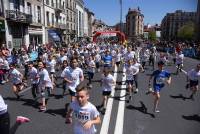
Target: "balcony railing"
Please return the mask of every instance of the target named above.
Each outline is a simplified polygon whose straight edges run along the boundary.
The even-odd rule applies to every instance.
[[[56,23],[55,23],[53,27],[59,29],[66,29],[66,24]]]
[[[55,7],[54,5],[55,9],[55,11],[58,16],[63,10],[64,12],[64,8],[61,4],[57,3],[54,3]]]
[[[6,19],[8,19],[13,21],[25,23],[30,23],[28,24],[32,23],[32,15],[30,15],[25,13],[19,12],[21,11],[11,10],[6,10]]]

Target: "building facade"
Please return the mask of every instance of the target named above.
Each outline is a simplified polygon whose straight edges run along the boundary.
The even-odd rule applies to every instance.
[[[79,39],[83,38],[84,32],[84,4],[83,0],[76,0],[76,22],[77,36],[78,41]]]
[[[94,28],[92,28],[95,18],[94,17],[94,13],[89,10],[90,9],[85,8],[84,15],[84,36],[92,38],[92,33],[95,31],[91,30]]]
[[[28,33],[27,44],[25,45],[31,45],[35,48],[38,44],[42,44],[46,42],[44,41],[43,40],[43,36],[46,36],[44,35],[43,34],[43,26],[42,28],[43,20],[43,14],[42,16],[43,10],[43,1],[41,0],[26,0],[25,3],[25,13],[31,15],[32,17],[32,21],[28,27]]]
[[[162,40],[175,40],[179,38],[177,36],[178,32],[178,31],[181,27],[189,22],[194,22],[195,24],[196,20],[196,12],[185,12],[181,10],[177,10],[177,11],[174,12],[176,13],[167,13],[167,14],[163,19],[161,23],[161,30],[162,28],[161,36]]]
[[[137,9],[131,9],[129,8],[128,14],[126,16],[126,33],[129,40],[133,40],[137,38],[138,37],[143,35],[144,20],[144,16],[141,12],[139,8]]]
[[[2,47],[4,43],[5,44],[6,44],[5,31],[5,24],[4,11],[4,7],[3,0],[0,0],[0,47]]]
[[[10,1],[4,0],[5,14],[5,18],[6,18],[5,22],[6,36],[6,43],[8,48],[10,49],[15,48],[19,48],[24,45],[29,44],[28,27],[32,22],[32,15],[26,13],[25,0],[8,0]]]
[[[46,0],[44,4],[44,12],[43,16],[45,16],[44,20],[45,32],[44,32],[47,37],[45,38],[45,42],[48,43],[53,44],[57,46],[59,46],[66,42],[66,16],[65,9],[66,5],[65,0]]]
[[[76,1],[74,0],[66,0],[66,6],[67,22],[67,26],[66,33],[67,43],[69,43],[75,41],[76,33]]]

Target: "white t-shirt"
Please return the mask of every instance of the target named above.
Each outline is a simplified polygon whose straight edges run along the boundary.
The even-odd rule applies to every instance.
[[[200,77],[200,71],[198,72],[194,69],[190,70],[187,74],[189,79],[194,81],[198,81],[198,77]]]
[[[67,85],[68,87],[71,91],[76,92],[76,90],[75,90],[78,85],[79,85],[80,81],[80,77],[83,76],[83,72],[81,68],[77,67],[78,68],[72,69],[71,67],[67,67],[69,68],[66,68],[66,71],[64,77],[72,81],[73,82],[69,84],[68,82]]]
[[[22,83],[21,75],[23,75],[16,69],[12,69],[14,70],[10,70],[9,73],[11,81],[13,84],[17,84]]]
[[[176,64],[183,64],[184,55],[182,54],[178,54],[176,57]]]
[[[120,62],[121,60],[122,54],[120,53],[117,54],[117,52],[115,56],[114,55],[115,61],[116,62]]]
[[[0,69],[3,69],[4,67],[4,61],[0,56]]]
[[[125,67],[126,71],[126,79],[129,80],[134,80],[134,79],[133,75],[137,74],[139,72],[139,68],[136,67],[132,65],[131,66],[127,66]]]
[[[37,86],[41,89],[45,89],[45,87],[49,87],[53,88],[53,86],[50,78],[47,70],[43,68],[41,71],[40,69],[38,75],[39,73],[39,86]]]
[[[135,52],[133,51],[129,52],[128,51],[125,55],[124,60],[125,58],[125,62],[127,62],[129,60],[134,58],[135,56]]]
[[[53,58],[51,61],[47,61],[47,65],[46,63],[47,67],[48,72],[55,73],[55,70],[56,62]]]
[[[104,76],[103,74],[102,79],[102,90],[105,91],[112,91],[113,85],[114,81],[115,83],[114,77],[110,74],[107,75],[109,76]]]
[[[63,78],[65,77],[65,74],[69,67],[68,65],[62,72],[60,76]]]
[[[4,110],[7,110],[7,106],[4,101],[2,96],[0,94],[0,112]]]
[[[74,134],[92,134],[96,133],[96,130],[95,125],[92,125],[91,128],[87,129],[84,129],[83,126],[87,121],[92,120],[100,115],[99,114],[99,113],[96,108],[93,104],[89,102],[84,106],[81,107],[77,101],[74,101],[70,103],[70,107],[73,111],[73,126]]]
[[[94,60],[90,60],[92,61],[89,61],[88,66],[88,72],[96,73],[95,72],[95,64]],[[94,66],[94,67],[93,68],[93,66]]]
[[[31,67],[33,68],[29,69],[29,74],[28,72],[29,76],[30,80],[31,79],[32,84],[35,84],[39,82],[39,78],[37,78],[38,74],[38,72],[36,68],[35,67]]]
[[[64,60],[67,60],[68,62],[68,60],[67,56],[63,55],[65,56],[60,57],[59,62],[62,63],[63,63]]]
[[[95,58],[95,62],[100,62],[101,60],[101,55],[100,54],[96,54]]]

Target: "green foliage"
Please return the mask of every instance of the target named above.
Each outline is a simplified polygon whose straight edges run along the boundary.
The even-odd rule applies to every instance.
[[[184,25],[178,30],[178,34],[177,37],[183,40],[190,40],[194,39],[195,29],[195,24],[192,22],[190,22]]]
[[[156,41],[156,31],[150,31],[148,37],[150,41]]]

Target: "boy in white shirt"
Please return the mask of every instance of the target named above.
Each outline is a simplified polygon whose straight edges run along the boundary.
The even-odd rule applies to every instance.
[[[191,91],[192,91],[192,95],[191,93],[190,97],[193,101],[195,99],[193,98],[196,93],[198,90],[199,86],[197,85],[199,85],[200,71],[200,63],[198,64],[197,65],[195,69],[191,69],[187,74],[187,81]]]
[[[177,75],[179,71],[182,72],[183,65],[184,55],[184,53],[183,55],[181,51],[177,53],[179,54],[176,55],[176,59],[177,69],[176,73]]]
[[[101,120],[99,114],[99,113],[94,105],[88,101],[89,97],[89,93],[87,88],[83,86],[82,82],[77,88],[77,94],[76,98],[77,98],[75,101],[71,102],[70,106],[70,110],[67,112],[66,119],[66,123],[72,123],[72,113],[73,115],[73,133],[76,134],[94,134],[96,133],[95,124],[100,124]]]
[[[84,77],[82,69],[78,67],[78,63],[76,58],[72,58],[70,63],[72,64],[67,68],[66,68],[64,76],[64,79],[69,90],[71,97],[71,101],[74,101],[75,100],[76,92],[76,88],[80,83],[80,82],[84,80]]]
[[[136,67],[132,65],[132,61],[133,60],[129,59],[127,65],[125,66],[126,72],[126,82],[128,86],[129,98],[129,100],[127,102],[129,103],[130,100],[132,100],[133,86],[134,79],[134,75],[135,75],[139,72],[139,68],[136,68]]]
[[[114,78],[110,73],[110,69],[107,67],[105,67],[104,70],[104,75],[102,76],[101,85],[103,92],[102,91],[103,99],[101,107],[102,105],[103,107],[102,114],[105,114],[107,102],[108,100],[108,98],[111,94],[111,92],[116,83],[116,80],[115,82]]]
[[[39,94],[38,86],[39,82],[38,71],[33,65],[33,63],[34,62],[30,61],[28,63],[29,70],[28,75],[31,80],[32,86],[32,95],[34,99],[36,99],[38,92]]]

